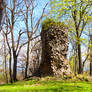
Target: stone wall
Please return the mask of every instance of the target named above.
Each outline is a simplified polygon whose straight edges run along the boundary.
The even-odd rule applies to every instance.
[[[50,22],[48,22],[44,24],[43,23],[41,35],[42,45],[42,57],[40,66],[38,70],[34,73],[35,75],[46,76],[53,76],[53,75],[57,76],[66,75],[70,73],[69,66],[67,61],[68,45],[68,29],[64,24],[60,23]]]
[[[65,75],[69,73],[69,68],[67,60],[68,44],[68,28],[61,23],[52,23],[49,27],[47,26],[49,28],[46,28],[46,24],[44,25],[43,26],[41,34],[42,46],[42,59],[40,67],[40,72],[41,76],[55,75],[58,76]]]

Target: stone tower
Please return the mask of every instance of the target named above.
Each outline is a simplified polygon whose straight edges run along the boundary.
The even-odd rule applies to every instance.
[[[65,27],[67,26],[63,23],[51,21],[49,21],[45,22],[42,26],[41,38],[42,42],[42,58],[41,63],[40,65],[38,74],[40,74],[42,76],[60,76],[69,74],[69,66],[67,60],[68,44],[68,27]]]
[[[42,46],[42,61],[40,67],[40,72],[42,76],[53,75],[60,76],[64,74],[68,74],[69,72],[67,59],[68,45],[68,28],[64,25],[66,24],[62,23],[58,22],[59,23],[53,22],[48,22],[44,24],[43,25],[41,34]]]

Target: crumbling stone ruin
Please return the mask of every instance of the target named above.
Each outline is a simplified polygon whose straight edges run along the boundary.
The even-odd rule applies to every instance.
[[[69,68],[67,60],[68,44],[68,29],[65,25],[64,23],[60,23],[60,22],[57,23],[53,21],[53,22],[51,21],[47,21],[49,22],[45,22],[42,27],[41,37],[42,43],[42,58],[41,63],[39,69],[40,72],[39,72],[41,76],[51,76],[55,75],[58,76],[65,75],[69,73]]]

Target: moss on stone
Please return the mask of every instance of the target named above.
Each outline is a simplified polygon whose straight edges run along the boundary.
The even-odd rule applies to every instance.
[[[47,18],[47,19],[43,21],[42,26],[43,31],[49,30],[48,29],[52,26],[59,26],[63,28],[63,27],[66,28],[67,27],[68,29],[68,26],[63,22],[58,22],[53,19],[51,19]]]

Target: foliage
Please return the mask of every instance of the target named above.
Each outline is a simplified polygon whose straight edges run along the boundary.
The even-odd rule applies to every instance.
[[[69,63],[72,73],[74,70],[74,61],[75,57],[73,56],[72,56],[69,61]]]
[[[79,69],[78,73],[81,74],[83,72],[82,61],[81,45],[88,42],[86,38],[85,40],[86,37],[83,37],[83,33],[84,33],[86,26],[87,28],[90,23],[91,21],[92,23],[92,9],[91,11],[92,7],[92,0],[61,0],[63,1],[59,0],[52,0],[51,5],[52,9],[51,11],[52,17],[53,15],[56,19],[60,20],[64,18],[64,22],[65,20],[69,20],[72,22],[70,23],[71,22],[67,23],[70,25],[70,29],[73,31],[71,31],[70,34],[71,35],[71,33],[72,32],[73,36],[74,37],[72,37],[70,36],[70,40],[71,39],[73,43],[72,44],[73,46],[77,48],[77,52],[79,65]],[[76,43],[74,41],[75,39]],[[71,25],[72,23],[72,27]],[[88,34],[88,31],[87,32]],[[73,41],[72,39],[73,38]]]
[[[51,14],[55,13],[53,14],[56,16],[57,14],[57,19],[61,19],[62,17],[63,16],[67,14],[68,14],[68,19],[70,17],[71,19],[72,13],[73,12],[76,10],[77,11],[77,15],[76,15],[79,20],[80,18],[79,19],[80,13],[83,20],[84,18],[86,22],[87,19],[91,20],[89,19],[92,19],[92,16],[90,14],[92,13],[90,11],[92,7],[91,4],[92,4],[92,0],[61,0],[63,1],[59,0],[52,0],[51,5],[52,9]]]
[[[92,6],[92,0],[61,0],[63,1],[59,0],[52,0],[51,5],[51,10],[52,8],[51,13],[51,17],[52,15],[55,19],[56,17],[56,20],[63,20],[64,17],[64,22],[65,20],[68,24],[69,30],[70,30],[70,34],[73,33],[72,35],[74,35],[73,38],[73,39],[77,40],[77,44],[81,43],[79,42],[83,43],[87,43],[89,41],[84,37],[85,38],[81,37],[84,30],[86,30],[85,27],[85,26],[91,22],[92,20],[92,10],[91,12]]]
[[[53,18],[49,19],[51,18],[47,18],[47,19],[43,21],[42,25],[43,29],[44,32],[44,30],[48,30],[48,28],[52,26],[57,26],[58,25],[63,28],[64,27],[69,27],[63,22],[58,21],[58,22]]]

